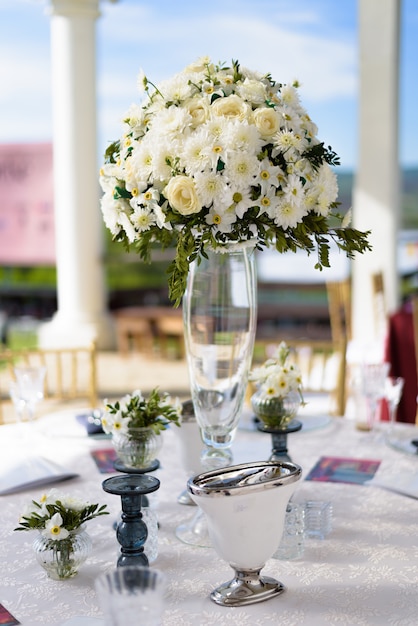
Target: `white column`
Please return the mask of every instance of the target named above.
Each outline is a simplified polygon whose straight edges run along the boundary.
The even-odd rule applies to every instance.
[[[360,83],[359,88],[359,152],[353,199],[353,221],[356,228],[373,231],[370,239],[373,246],[373,252],[357,256],[353,264],[353,339],[365,345],[383,340],[374,324],[371,275],[375,272],[383,271],[387,312],[393,311],[398,305],[397,235],[400,210],[400,181],[398,143],[398,96],[400,17],[401,0],[359,0],[358,6]]]
[[[42,326],[39,335],[39,341],[42,346],[73,345],[96,340],[99,348],[111,348],[114,343],[113,327],[107,310],[103,260],[102,220],[99,207],[99,196],[97,150],[96,106],[95,22],[99,14],[99,0],[51,0],[51,46],[52,68],[54,184],[58,311],[50,322]]]

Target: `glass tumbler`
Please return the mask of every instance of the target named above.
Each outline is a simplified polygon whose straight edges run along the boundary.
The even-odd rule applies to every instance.
[[[141,626],[160,626],[164,607],[164,598],[167,582],[165,575],[160,571],[144,566],[122,566],[104,573],[96,579],[95,586],[99,601],[104,614],[105,626],[125,626],[129,624],[141,624]]]

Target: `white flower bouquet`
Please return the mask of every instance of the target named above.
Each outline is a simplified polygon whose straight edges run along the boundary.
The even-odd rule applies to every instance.
[[[298,392],[300,399],[303,405],[303,384],[301,372],[296,363],[289,362],[288,358],[290,353],[290,349],[285,342],[281,342],[274,353],[271,358],[267,359],[261,366],[253,369],[249,375],[249,380],[256,383],[260,400],[264,401],[273,398],[283,398],[293,391]]]
[[[104,432],[112,435],[122,433],[134,439],[138,429],[145,428],[151,428],[157,436],[164,430],[165,430],[170,422],[180,426],[180,420],[182,408],[181,404],[179,400],[172,401],[168,393],[160,393],[157,387],[151,391],[147,399],[140,390],[136,390],[131,394],[129,394],[113,404],[107,403],[105,410],[101,418],[102,425]]]
[[[349,227],[337,211],[338,185],[332,166],[340,164],[336,153],[317,138],[317,128],[301,104],[296,83],[288,85],[274,81],[271,76],[243,68],[234,60],[230,66],[213,64],[206,56],[156,87],[143,73],[139,79],[140,88],[146,93],[145,103],[132,105],[125,116],[122,137],[107,149],[100,177],[103,194],[101,205],[104,221],[116,241],[123,242],[127,249],[133,244],[141,258],[149,263],[153,244],[157,243],[164,248],[175,247],[174,258],[168,269],[170,298],[178,305],[184,292],[190,263],[204,254],[206,248],[223,249],[235,244],[250,244],[259,249],[273,245],[280,253],[290,250],[318,251],[316,268],[329,267],[329,238],[351,258],[354,253],[370,249],[367,234]]]
[[[48,539],[54,541],[59,541],[67,539],[71,533],[81,528],[84,523],[98,516],[107,515],[106,505],[93,504],[88,502],[82,501],[67,494],[62,493],[55,489],[51,489],[48,493],[42,495],[39,502],[33,500],[21,517],[19,521],[19,526],[13,530],[26,531],[36,529],[40,530],[42,535]]]

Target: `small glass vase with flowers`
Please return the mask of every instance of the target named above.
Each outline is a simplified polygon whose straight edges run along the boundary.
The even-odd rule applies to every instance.
[[[163,444],[162,433],[171,422],[180,427],[181,405],[179,400],[172,401],[168,393],[159,393],[158,388],[154,388],[147,399],[141,391],[137,390],[112,404],[108,403],[101,418],[103,430],[107,433],[112,435],[112,439],[119,461],[125,469],[144,470],[151,471],[158,468],[159,464],[157,456]]]
[[[92,547],[91,539],[85,529],[86,522],[102,515],[107,515],[106,505],[93,504],[62,493],[55,489],[51,489],[47,494],[43,494],[39,501],[32,500],[26,511],[22,515],[19,521],[19,525],[14,530],[18,531],[39,530],[39,534],[33,543],[33,547],[37,561],[45,570],[50,578],[54,580],[62,580],[74,577],[78,572],[80,565],[85,562],[91,551]]]
[[[301,429],[303,424],[295,419],[300,406],[304,404],[302,376],[298,365],[290,360],[290,349],[285,342],[281,342],[271,357],[260,366],[250,371],[249,380],[256,384],[257,389],[251,398],[251,404],[258,422],[257,426],[258,430],[272,434],[272,452],[270,460],[276,460],[280,458],[286,458],[290,460],[287,449],[287,434]]]

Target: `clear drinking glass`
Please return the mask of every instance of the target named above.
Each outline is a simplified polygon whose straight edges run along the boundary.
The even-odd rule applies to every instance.
[[[404,384],[404,379],[401,377],[394,377],[388,376],[385,380],[385,387],[384,396],[386,400],[388,405],[389,415],[389,430],[392,431],[396,420],[396,412],[402,395]]]
[[[390,367],[389,363],[374,363],[372,364],[363,364],[361,371],[361,387],[362,393],[367,400],[368,412],[368,420],[364,430],[368,430],[373,431],[376,424],[377,409],[379,401],[384,398],[385,392],[385,382]]]
[[[123,566],[102,574],[96,579],[95,586],[100,605],[103,611],[106,626],[126,626],[130,624],[141,624],[141,626],[160,626],[165,603],[164,598],[167,585],[166,576],[160,571],[144,566]]]
[[[203,453],[202,460],[204,467],[213,468],[230,464],[232,457],[230,450],[242,409],[252,357],[256,324],[256,288],[254,251],[245,249],[236,252],[218,253],[209,250],[206,258],[202,258],[201,263],[193,262],[189,273],[186,292],[183,301],[183,309],[186,349],[194,410],[206,448]]]
[[[14,402],[17,412],[19,420],[26,421],[32,421],[35,416],[36,407],[38,403],[44,396],[44,384],[46,372],[46,368],[42,366],[24,367],[19,366],[14,368],[16,382],[11,385],[10,390],[10,394]]]

